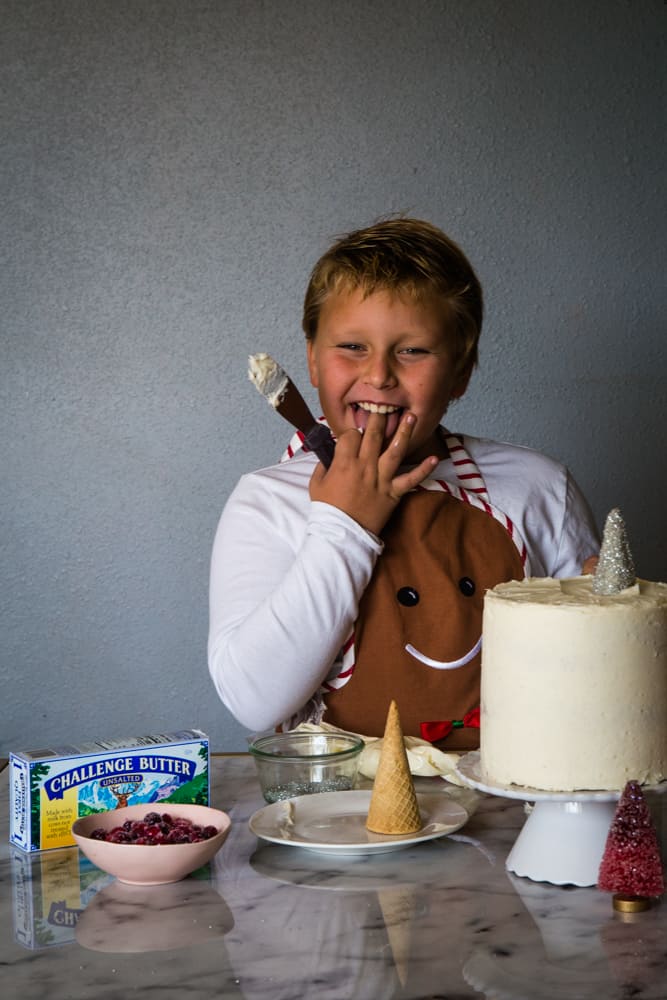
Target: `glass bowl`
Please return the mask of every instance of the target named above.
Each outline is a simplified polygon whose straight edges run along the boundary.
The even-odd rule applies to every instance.
[[[364,747],[364,741],[356,735],[344,733],[316,733],[295,731],[258,736],[248,748],[254,759],[263,796],[268,803],[303,795],[323,792],[346,791],[354,788],[357,776],[360,754]]]

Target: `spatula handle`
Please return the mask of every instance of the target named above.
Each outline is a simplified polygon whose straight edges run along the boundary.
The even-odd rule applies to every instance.
[[[335,442],[328,427],[321,423],[316,422],[311,428],[305,436],[304,443],[309,450],[314,452],[325,467],[329,467],[333,458],[335,447]]]

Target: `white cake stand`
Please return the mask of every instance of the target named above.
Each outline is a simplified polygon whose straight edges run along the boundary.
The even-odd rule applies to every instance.
[[[478,790],[497,796],[533,802],[533,807],[506,861],[506,868],[517,875],[558,885],[592,886],[596,883],[610,825],[614,815],[620,791],[595,791],[591,790],[555,792],[514,785],[491,784],[492,779],[485,779],[481,771],[479,750],[467,754],[459,761],[456,770],[458,775],[465,784]]]

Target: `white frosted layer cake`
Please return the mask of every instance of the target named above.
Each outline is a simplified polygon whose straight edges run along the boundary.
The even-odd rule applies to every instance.
[[[513,784],[557,791],[622,789],[628,779],[651,785],[667,778],[667,584],[643,581],[617,594],[603,596],[592,593],[593,576],[565,579],[535,578],[500,584],[485,594],[482,655],[480,768],[488,781],[503,785]]]

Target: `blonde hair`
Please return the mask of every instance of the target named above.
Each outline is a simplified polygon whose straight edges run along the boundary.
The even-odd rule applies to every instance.
[[[469,261],[458,245],[432,224],[412,218],[401,217],[385,220],[340,237],[318,261],[312,271],[304,300],[302,326],[307,339],[315,339],[322,305],[331,295],[361,289],[366,296],[380,290],[421,301],[434,295],[441,299],[447,316],[446,331],[452,338],[457,374],[469,375],[478,360],[477,347],[483,319],[483,301],[481,285]]]

